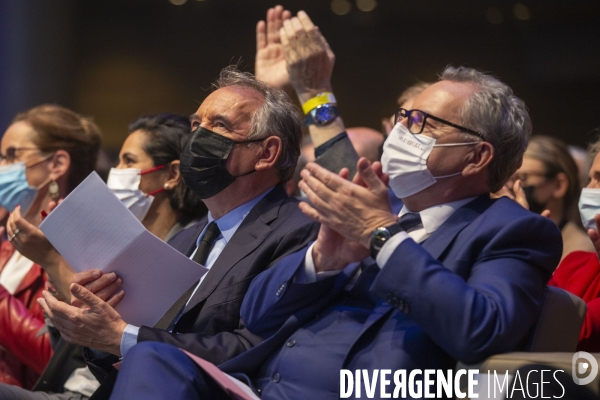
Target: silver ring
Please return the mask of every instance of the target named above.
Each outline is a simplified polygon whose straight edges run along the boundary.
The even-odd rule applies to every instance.
[[[17,228],[14,232],[14,234],[8,239],[10,243],[11,242],[12,242],[20,232],[20,229]]]

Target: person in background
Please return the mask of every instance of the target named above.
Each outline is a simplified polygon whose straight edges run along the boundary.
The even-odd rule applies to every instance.
[[[187,117],[164,113],[141,117],[129,126],[129,133],[119,153],[119,164],[110,170],[108,185],[151,233],[166,241],[181,233],[189,239],[182,241],[179,237],[173,247],[184,253],[194,242],[198,232],[194,229],[191,236],[182,230],[195,224],[207,211],[200,198],[183,183],[179,169],[179,157],[191,135]],[[83,348],[64,342],[56,329],[50,326],[48,331],[56,338],[55,353],[32,392],[22,388],[0,384],[0,399],[16,398],[27,399],[46,399],[85,398],[90,396],[99,384],[87,368],[81,356]],[[16,211],[10,219],[10,231],[21,230],[18,240],[13,241],[21,253],[37,260],[45,268],[47,259],[56,264],[54,257],[60,257],[50,245],[44,241],[43,233],[20,216]],[[50,278],[55,281],[63,280],[61,298],[70,299],[70,293],[64,291],[73,280],[72,269],[65,267],[72,273]],[[35,336],[22,346],[38,348],[45,337]],[[112,281],[113,287],[118,287],[122,282],[113,274],[106,274],[103,279]],[[111,304],[116,305],[119,295]],[[60,270],[56,267],[50,271]]]
[[[528,205],[529,210],[539,214],[546,210],[550,211],[550,218],[561,230],[563,241],[563,250],[561,259],[573,251],[594,251],[594,247],[588,236],[581,226],[577,205],[580,193],[580,188],[577,165],[570,154],[567,145],[559,139],[538,135],[532,137],[524,156],[522,165],[508,182],[507,186],[512,189],[515,181],[520,180]]]
[[[548,284],[564,289],[580,297],[586,302],[587,310],[581,332],[577,351],[600,352],[600,218],[600,139],[589,146],[588,156],[591,161],[591,167],[589,171],[589,184],[582,190],[579,200],[579,208],[582,222],[594,247],[594,251],[574,251],[566,256],[555,271]]]
[[[37,227],[41,221],[40,211],[49,209],[50,203],[64,197],[80,183],[94,169],[101,142],[101,131],[91,120],[72,111],[56,105],[42,105],[17,115],[2,137],[0,155],[0,206],[11,212],[20,214],[28,224]],[[0,370],[0,382],[30,388],[44,368],[53,352],[47,335],[42,335],[40,340],[34,340],[37,346],[27,346],[44,326],[43,312],[36,301],[46,286],[46,275],[40,265],[15,250],[13,245],[20,235],[20,230],[7,231],[8,238],[0,248],[0,316]]]
[[[428,82],[418,82],[406,88],[400,95],[397,100],[398,107],[410,110],[412,106],[414,99],[428,87],[432,84]],[[382,124],[382,132],[387,136],[393,128],[394,118],[395,118],[393,114],[390,118],[382,118],[381,122]]]

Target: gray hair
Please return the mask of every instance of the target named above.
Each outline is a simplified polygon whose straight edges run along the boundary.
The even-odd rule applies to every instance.
[[[475,93],[466,101],[461,113],[462,125],[481,133],[486,141],[493,145],[496,154],[489,166],[489,175],[488,184],[492,192],[498,191],[521,165],[524,153],[531,137],[532,124],[526,107],[523,101],[515,96],[511,88],[497,79],[474,69],[463,67],[456,68],[449,66],[440,74],[440,80],[469,83],[474,86]]]
[[[260,93],[264,99],[264,104],[252,115],[248,137],[249,140],[275,136],[279,137],[282,143],[281,153],[276,165],[281,183],[289,181],[293,176],[300,152],[300,145],[302,137],[301,118],[298,109],[284,91],[272,88],[262,81],[257,80],[255,76],[250,73],[239,71],[236,66],[228,66],[222,70],[218,79],[213,85],[214,90],[231,86],[245,87]]]

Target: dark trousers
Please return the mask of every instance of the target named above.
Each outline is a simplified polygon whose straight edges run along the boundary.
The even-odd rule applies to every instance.
[[[113,391],[110,399],[114,400],[121,399],[143,399],[147,400],[182,399],[196,399],[227,400],[231,398],[183,352],[172,345],[149,341],[139,343],[129,351],[121,368]]]

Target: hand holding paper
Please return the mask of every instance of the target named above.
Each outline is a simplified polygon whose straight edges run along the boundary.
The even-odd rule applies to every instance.
[[[127,294],[116,308],[124,320],[131,324],[153,326],[182,294],[207,271],[205,267],[198,265],[147,231],[141,224],[107,187],[96,173],[91,173],[43,222],[39,227],[49,240],[76,272],[80,272],[95,268],[103,272],[115,272],[122,280],[124,289]]]

